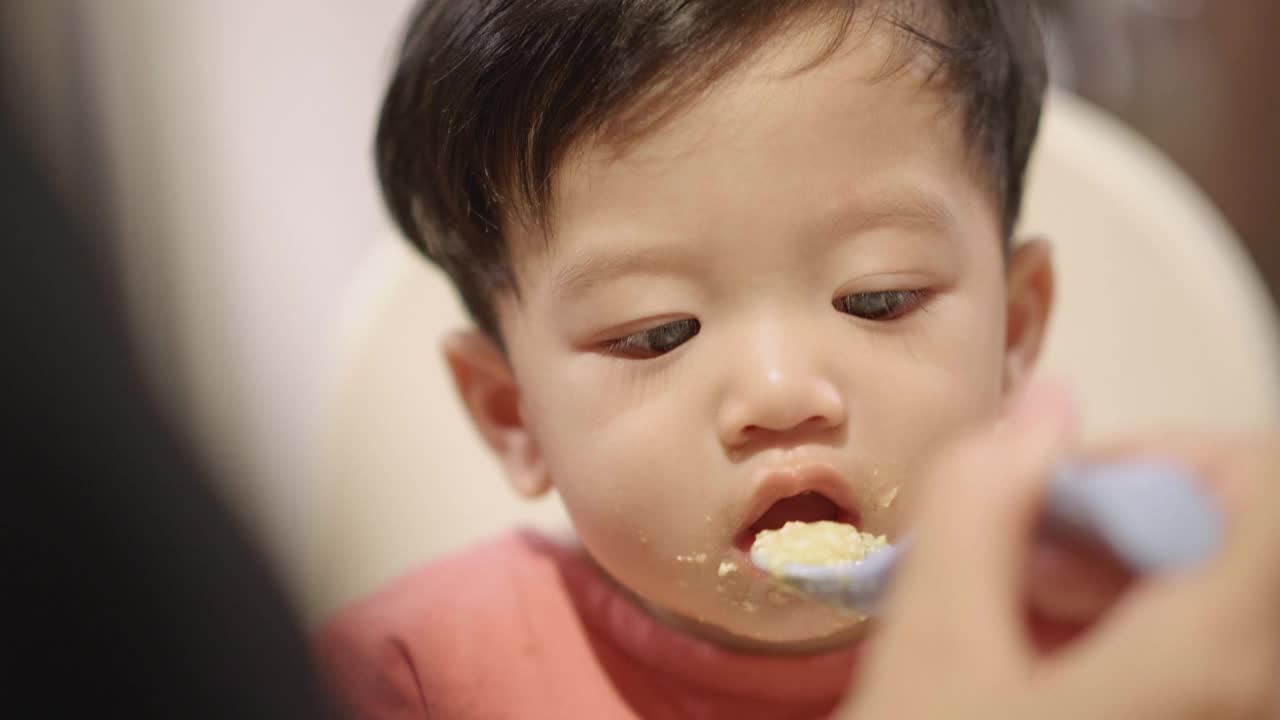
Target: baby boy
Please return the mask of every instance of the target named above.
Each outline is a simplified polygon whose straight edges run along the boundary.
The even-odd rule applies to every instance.
[[[1024,176],[1039,118],[1046,73],[1037,27],[1024,0],[432,0],[414,13],[381,114],[376,153],[384,193],[402,232],[450,277],[475,321],[475,329],[448,337],[445,354],[465,406],[516,492],[531,498],[555,490],[573,521],[572,545],[524,531],[436,562],[334,618],[319,640],[325,660],[357,717],[613,717],[806,718],[828,714],[848,688],[866,626],[858,617],[778,589],[746,556],[757,534],[790,521],[834,521],[893,538],[913,497],[913,482],[938,446],[961,430],[992,421],[1033,369],[1052,302],[1051,257],[1043,244],[1013,242]]]

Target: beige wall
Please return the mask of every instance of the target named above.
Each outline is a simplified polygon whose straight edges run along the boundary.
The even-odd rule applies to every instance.
[[[172,409],[189,421],[237,505],[247,512],[292,581],[298,578],[311,527],[315,468],[308,467],[339,291],[352,272],[353,261],[386,226],[374,183],[369,148],[375,114],[396,31],[409,0],[181,0],[46,0],[23,4],[25,74],[48,72],[50,57],[63,65],[53,76],[73,79],[86,98],[37,82],[53,100],[32,111],[36,119],[79,116],[80,133],[59,146],[93,150],[59,164],[97,174],[119,236],[125,288],[147,361]]]

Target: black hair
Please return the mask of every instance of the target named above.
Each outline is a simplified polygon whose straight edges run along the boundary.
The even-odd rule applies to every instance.
[[[695,95],[713,84],[772,34],[797,21],[819,21],[833,30],[831,52],[847,34],[857,12],[867,5],[898,34],[900,48],[928,59],[960,108],[970,147],[979,154],[997,200],[1007,241],[1021,206],[1023,177],[1038,126],[1047,73],[1038,23],[1029,0],[472,0],[423,0],[412,13],[380,116],[376,140],[376,158],[382,191],[402,233],[450,276],[475,322],[496,338],[495,293],[515,287],[504,224],[513,218],[544,223],[549,212],[554,174],[566,151],[584,138],[601,133],[640,134]]]

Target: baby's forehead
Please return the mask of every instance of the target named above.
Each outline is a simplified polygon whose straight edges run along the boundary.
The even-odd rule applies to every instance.
[[[740,122],[732,103],[721,104],[720,113],[691,114],[666,130],[635,144],[627,156],[608,151],[580,155],[560,169],[552,214],[546,226],[512,233],[513,255],[525,272],[538,270],[573,277],[584,274],[573,268],[589,262],[578,256],[627,256],[627,265],[653,265],[655,255],[712,258],[741,251],[765,233],[807,244],[880,229],[912,233],[956,233],[968,209],[976,203],[995,209],[978,188],[958,133],[947,143],[934,131],[935,141],[923,145],[915,136],[933,128],[935,115],[919,111],[915,120],[897,114],[891,103],[879,103],[882,113],[866,113],[852,120],[813,117],[822,111],[789,112],[786,101],[773,100],[771,109],[758,106],[752,122]],[[720,242],[726,236],[738,237],[742,243]],[[805,129],[792,132],[788,122]]]

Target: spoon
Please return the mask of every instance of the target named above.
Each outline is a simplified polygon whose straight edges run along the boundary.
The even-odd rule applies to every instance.
[[[1192,566],[1210,556],[1220,545],[1223,532],[1222,521],[1205,490],[1188,469],[1172,462],[1146,460],[1095,464],[1064,463],[1056,469],[1045,496],[1041,533],[1051,538],[1075,538],[1097,542],[1137,575],[1163,573]],[[861,561],[831,566],[788,564],[771,574],[767,553],[753,547],[751,554],[752,563],[781,582],[815,598],[867,616],[875,615],[900,560],[912,545],[910,537],[869,552]]]

